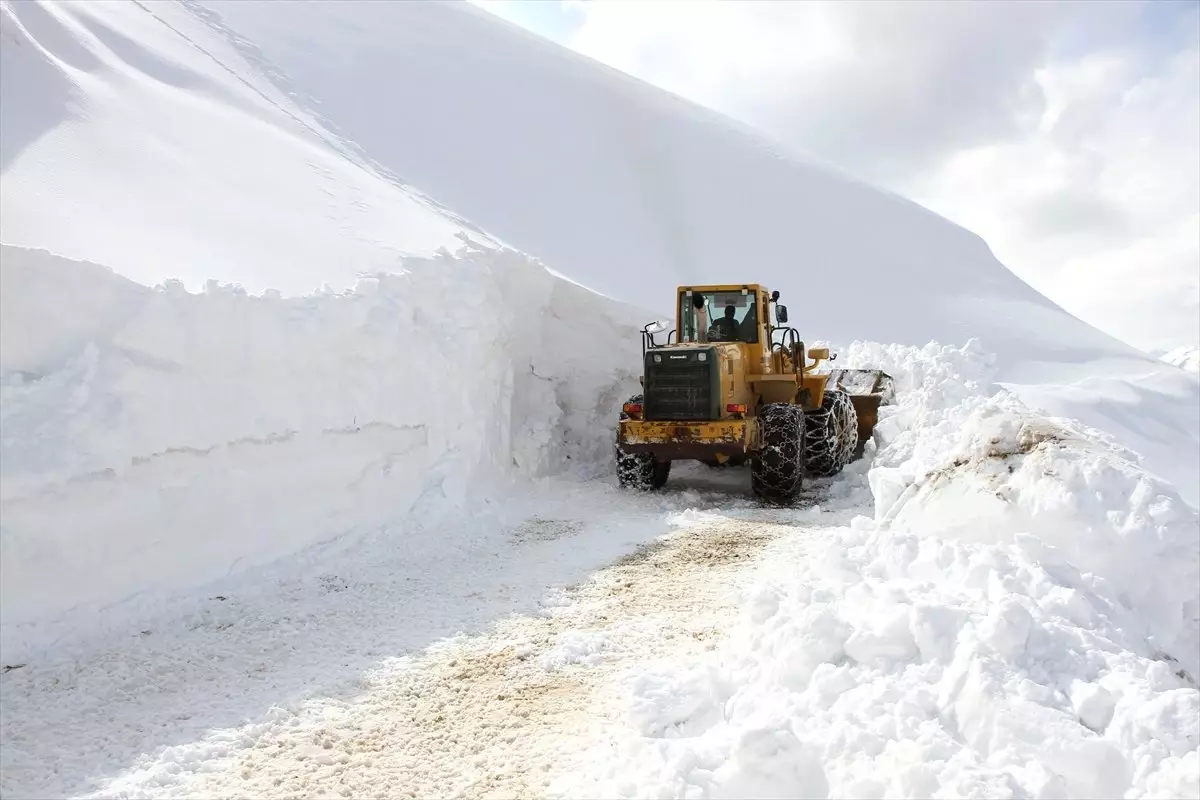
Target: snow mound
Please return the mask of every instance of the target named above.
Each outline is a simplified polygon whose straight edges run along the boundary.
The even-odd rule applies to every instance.
[[[454,255],[404,259],[393,273],[362,279],[352,291],[285,299],[213,284],[197,295],[172,282],[152,289],[129,282],[98,266],[3,245],[4,295],[21,313],[3,314],[0,396],[4,436],[0,445],[0,559],[5,653],[40,644],[57,629],[82,625],[90,611],[135,595],[186,589],[325,540],[381,526],[433,503],[456,504],[511,480],[567,470],[585,474],[606,464],[611,426],[624,399],[637,390],[638,336],[627,309],[604,301],[514,252],[466,245]]]
[[[898,404],[884,410],[867,477],[875,512],[831,531],[816,559],[774,554],[746,596],[742,620],[712,662],[657,667],[632,684],[628,729],[619,746],[597,751],[594,772],[562,779],[558,791],[611,796],[842,796],[1195,797],[1200,739],[1200,519],[1197,512],[1097,431],[1036,414],[1008,393],[980,392],[992,367],[975,346],[911,348],[856,343],[846,358],[885,364],[897,376]]]
[[[1190,372],[1200,373],[1200,346],[1193,345],[1189,346],[1182,346],[1168,352],[1161,356],[1161,360]]]
[[[926,535],[992,546],[1031,548],[1030,557],[1044,565],[1059,561],[1102,580],[1114,599],[1145,622],[1141,632],[1162,651],[1178,651],[1193,676],[1200,674],[1200,644],[1194,627],[1200,616],[1200,513],[1183,501],[1176,490],[1141,467],[1135,454],[1120,447],[1110,437],[1075,420],[1047,417],[1028,408],[1010,393],[956,395],[952,387],[968,393],[976,380],[927,382],[887,414],[879,429],[878,451],[868,476],[875,502],[875,522],[881,529],[918,531]],[[853,353],[851,360],[870,357],[871,347]],[[950,352],[952,358],[960,358],[969,347]]]

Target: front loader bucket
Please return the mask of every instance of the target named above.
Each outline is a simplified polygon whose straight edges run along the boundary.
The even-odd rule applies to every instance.
[[[857,415],[858,425],[858,443],[854,458],[861,457],[867,440],[871,438],[878,419],[878,410],[881,405],[891,405],[895,399],[894,381],[891,376],[880,370],[856,369],[835,369],[830,372],[827,386],[845,391],[849,396]]]

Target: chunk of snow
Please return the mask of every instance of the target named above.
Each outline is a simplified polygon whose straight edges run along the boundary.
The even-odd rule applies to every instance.
[[[777,727],[750,728],[738,734],[728,761],[712,776],[716,787],[710,796],[717,798],[760,797],[765,798],[826,797],[829,789],[817,747],[803,742],[785,725]]]
[[[548,650],[544,652],[541,658],[541,665],[548,671],[555,671],[571,665],[593,666],[601,662],[608,643],[604,635],[592,632],[572,632],[563,636]]]
[[[1084,681],[1074,680],[1070,690],[1071,702],[1082,723],[1095,732],[1102,733],[1111,720],[1115,709],[1115,699],[1110,691],[1097,684]]]
[[[992,609],[981,627],[981,638],[1006,660],[1015,660],[1024,654],[1033,622],[1030,614],[1014,597],[1004,597],[993,603]]]

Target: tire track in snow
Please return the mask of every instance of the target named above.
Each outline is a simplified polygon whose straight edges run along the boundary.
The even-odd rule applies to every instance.
[[[490,634],[443,642],[416,659],[397,660],[368,676],[365,694],[349,704],[327,699],[309,703],[298,715],[282,713],[266,722],[216,733],[202,742],[162,753],[156,762],[110,784],[101,794],[287,797],[316,795],[325,797],[544,796],[555,774],[606,735],[627,726],[628,681],[657,658],[686,659],[713,647],[738,609],[737,589],[754,576],[751,566],[773,540],[805,535],[805,529],[770,523],[722,519],[689,528],[627,556],[568,593],[565,603],[538,617],[514,617],[498,623]]]

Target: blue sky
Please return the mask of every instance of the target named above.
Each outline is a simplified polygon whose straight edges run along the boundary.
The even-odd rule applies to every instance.
[[[571,35],[583,25],[585,19],[584,12],[577,6],[564,4],[558,0],[498,0],[494,2],[485,2],[475,3],[504,18],[540,35],[567,45]]]

